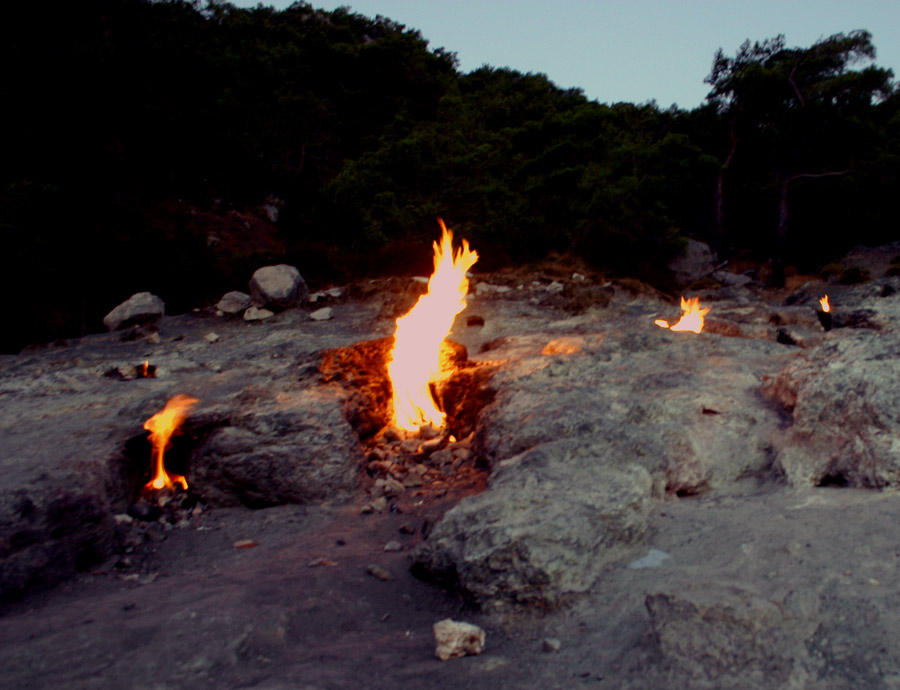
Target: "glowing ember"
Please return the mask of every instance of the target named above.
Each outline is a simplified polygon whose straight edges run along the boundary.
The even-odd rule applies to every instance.
[[[831,307],[830,306],[827,294],[819,300],[820,305],[822,312],[830,312]]]
[[[699,298],[692,298],[687,300],[682,296],[681,301],[682,316],[676,324],[670,326],[667,322],[661,319],[655,320],[655,324],[664,328],[668,328],[673,331],[690,331],[698,334],[702,331],[706,314],[710,311],[710,308],[700,308],[699,302]]]
[[[145,485],[145,489],[153,489],[160,490],[164,488],[173,489],[175,484],[180,484],[185,491],[188,486],[185,477],[175,474],[169,475],[166,471],[164,465],[164,455],[170,439],[194,405],[197,399],[184,395],[177,395],[168,401],[165,408],[145,422],[144,428],[150,432],[149,438],[153,448],[155,472],[154,477]]]
[[[429,423],[437,429],[443,426],[445,415],[437,406],[429,386],[448,374],[448,363],[441,363],[441,344],[450,332],[455,317],[465,309],[468,286],[467,272],[478,259],[478,254],[470,249],[467,241],[463,239],[461,248],[454,252],[452,245],[453,236],[442,220],[437,219],[443,231],[440,243],[434,242],[434,271],[428,283],[427,291],[407,314],[397,319],[394,346],[389,356],[387,367],[393,390],[393,408],[392,425],[412,432]]]

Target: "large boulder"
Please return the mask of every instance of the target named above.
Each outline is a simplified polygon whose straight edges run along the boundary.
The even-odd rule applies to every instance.
[[[793,423],[777,435],[777,463],[791,483],[797,485],[839,485],[877,488],[900,485],[900,389],[895,383],[900,362],[900,334],[892,331],[879,333],[863,330],[832,332],[827,341],[799,355],[780,373],[766,383],[763,391],[781,405]]]
[[[296,268],[285,264],[262,267],[254,273],[250,282],[250,292],[257,305],[263,307],[273,307],[277,309],[284,309],[296,305],[299,301],[307,298],[309,294],[308,286]]]
[[[682,254],[673,259],[669,265],[676,281],[680,285],[687,285],[713,273],[715,269],[714,256],[708,244],[692,239],[687,239],[687,243]]]
[[[152,325],[165,314],[165,307],[162,299],[148,292],[141,292],[135,294],[127,300],[116,307],[104,317],[103,322],[109,331],[121,329],[136,325]]]
[[[501,464],[484,493],[466,499],[447,513],[415,555],[417,566],[441,581],[453,582],[479,605],[525,604],[545,608],[559,605],[572,595],[587,591],[605,566],[644,538],[647,528],[646,506],[650,497],[651,481],[646,469],[636,465],[617,470],[604,465],[602,458],[576,455],[568,443],[544,445]]]

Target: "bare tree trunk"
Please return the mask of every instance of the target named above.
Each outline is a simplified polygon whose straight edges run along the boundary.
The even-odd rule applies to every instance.
[[[789,205],[788,200],[790,184],[796,180],[804,178],[818,178],[845,175],[851,171],[843,170],[816,174],[806,173],[789,176],[779,172],[776,177],[776,184],[779,189],[779,207],[775,256],[773,263],[773,272],[769,282],[773,286],[783,287],[785,283],[784,266],[786,254],[789,223]]]
[[[724,176],[734,157],[738,141],[735,135],[736,116],[731,121],[730,133],[732,146],[728,156],[724,162],[720,167],[717,176],[716,199],[716,229],[718,242],[720,245],[724,244],[725,231],[724,204]]]

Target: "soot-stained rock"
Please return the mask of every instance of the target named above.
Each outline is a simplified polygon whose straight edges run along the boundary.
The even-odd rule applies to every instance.
[[[779,375],[767,382],[764,391],[779,403],[790,414],[793,424],[777,435],[778,463],[791,483],[801,486],[823,484],[868,487],[882,487],[900,485],[900,418],[900,391],[896,384],[900,355],[900,334],[894,331],[878,334],[868,331],[845,331],[831,335],[826,342],[797,356]]]
[[[393,338],[388,337],[356,343],[350,346],[327,351],[323,353],[320,369],[322,384],[333,384],[334,390],[342,397],[345,416],[361,438],[366,438],[373,435],[390,421],[390,406],[392,394],[386,366],[386,359],[393,343]]]
[[[386,364],[394,342],[393,336],[356,343],[347,347],[324,351],[320,368],[322,384],[327,384],[341,397],[346,418],[362,439],[370,437],[390,423],[392,392]],[[458,367],[467,361],[467,352],[465,346],[446,339],[441,345],[441,358]],[[466,396],[457,388],[461,384],[450,381],[449,392],[454,410],[459,407],[461,398]],[[470,430],[464,433],[454,428],[455,433],[461,437],[470,432],[473,421],[469,410],[458,410],[461,424]],[[474,371],[461,375],[460,382],[469,380],[478,387],[481,381]]]
[[[647,470],[635,465],[616,470],[604,465],[601,458],[573,455],[564,443],[544,445],[500,464],[485,493],[467,498],[446,514],[414,556],[418,567],[440,581],[452,583],[482,607],[521,604],[546,608],[560,605],[572,595],[586,591],[606,565],[644,538],[647,527],[646,505],[650,497],[651,481]]]

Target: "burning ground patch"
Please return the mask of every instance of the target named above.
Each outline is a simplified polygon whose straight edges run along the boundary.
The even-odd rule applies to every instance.
[[[472,441],[481,410],[493,399],[494,391],[489,382],[495,366],[468,362],[466,348],[449,340],[442,344],[445,358],[455,369],[449,377],[432,388],[433,395],[446,415],[446,426],[440,430],[427,427],[416,433],[391,428],[391,389],[386,362],[394,338],[382,338],[328,351],[323,354],[320,382],[324,388],[335,390],[342,402],[343,413],[358,435],[366,459],[361,465],[363,482],[372,495],[372,504],[383,509],[406,493],[420,495],[445,494],[451,487],[475,490],[484,485],[485,471]]]

